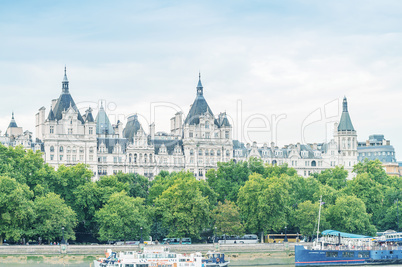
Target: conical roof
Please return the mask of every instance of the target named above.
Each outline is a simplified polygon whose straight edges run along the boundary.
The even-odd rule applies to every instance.
[[[191,107],[191,108],[185,120],[185,124],[194,125],[199,124],[199,118],[206,113],[208,113],[213,117],[214,115],[207,102],[203,95],[203,88],[200,77],[199,75],[199,79],[197,87],[197,95],[195,100]]]
[[[124,130],[123,131],[123,136],[129,140],[131,142],[133,138],[142,127],[139,121],[138,122],[138,117],[136,114],[128,117],[126,126]]]
[[[13,128],[18,127],[14,118],[14,112],[12,112],[12,118],[9,124],[8,128]]]
[[[340,121],[338,127],[338,131],[355,131],[355,130],[351,121],[350,116],[348,112],[347,101],[346,97],[344,97],[343,102],[343,110]]]
[[[71,106],[77,113],[78,111],[78,120],[79,120],[83,123],[85,122],[84,121],[72,97],[69,92],[68,83],[66,72],[66,68],[65,67],[64,79],[63,77],[62,86],[62,92],[61,94],[57,100],[56,104],[53,110],[54,115],[54,119],[59,120],[63,119],[62,118],[62,112],[68,110]]]
[[[97,115],[96,120],[96,133],[99,134],[114,134],[114,130],[104,109],[102,103],[101,106]]]

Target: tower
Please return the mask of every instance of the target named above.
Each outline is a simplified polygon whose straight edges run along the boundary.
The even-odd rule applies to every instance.
[[[339,160],[338,164],[342,165],[349,171],[353,170],[353,166],[357,163],[357,134],[352,124],[348,110],[348,105],[346,97],[344,97],[342,107],[342,113],[340,121],[335,130],[334,138],[337,143],[338,150],[339,156]]]

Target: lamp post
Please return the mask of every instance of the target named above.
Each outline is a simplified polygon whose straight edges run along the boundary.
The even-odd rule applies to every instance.
[[[399,211],[398,198],[396,199],[397,209],[397,232],[399,232]]]
[[[140,243],[142,244],[143,242],[143,227],[140,227],[141,233]]]
[[[64,244],[62,245],[66,244],[66,242],[64,238],[64,229],[66,228],[62,227],[62,237],[61,244]]]
[[[288,242],[287,233],[287,226],[285,226],[285,233],[284,242]]]

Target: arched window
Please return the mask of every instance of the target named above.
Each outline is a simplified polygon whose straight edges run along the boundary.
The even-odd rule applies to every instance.
[[[51,146],[50,148],[50,152],[54,152],[54,146]]]
[[[316,166],[316,161],[313,160],[311,163],[311,166],[314,167]]]
[[[230,155],[230,154],[229,150],[226,150],[226,156],[229,157]]]
[[[221,155],[221,151],[219,150],[217,150],[217,156],[220,156]]]
[[[59,151],[61,152],[65,151],[64,150],[63,146],[60,146]]]
[[[149,158],[149,162],[152,163],[153,162],[152,159],[152,155],[150,153]]]
[[[131,163],[132,159],[132,154],[129,154],[129,163]]]
[[[272,165],[276,165],[277,163],[276,159],[275,161],[274,159],[272,162]]]
[[[71,149],[68,145],[67,149],[67,153],[70,153],[71,151]]]
[[[194,150],[192,149],[191,148],[190,153],[191,156],[194,155]]]
[[[202,149],[200,149],[198,155],[201,156],[202,156]]]
[[[134,163],[137,163],[137,154],[134,154]]]
[[[212,150],[210,150],[210,155],[213,156],[214,156],[214,151]]]
[[[205,124],[205,128],[208,129],[209,129],[209,121],[206,121]]]
[[[144,163],[147,163],[147,154],[144,154]]]
[[[209,155],[208,150],[205,150],[205,156],[208,156]]]

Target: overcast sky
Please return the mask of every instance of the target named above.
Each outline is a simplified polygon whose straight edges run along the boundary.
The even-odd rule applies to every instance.
[[[49,111],[51,100],[60,96],[63,70],[66,64],[71,94],[82,111],[90,105],[96,111],[99,100],[104,100],[112,122],[134,113],[139,113],[145,130],[149,133],[148,124],[155,120],[157,131],[170,131],[170,118],[180,109],[186,115],[195,97],[199,70],[204,88],[204,95],[215,115],[226,111],[234,125],[234,138],[247,142],[256,141],[261,144],[273,141],[280,145],[301,142],[325,142],[332,134],[331,124],[339,119],[341,103],[344,96],[348,98],[350,115],[360,141],[365,141],[370,134],[383,134],[394,146],[399,160],[402,154],[401,132],[402,96],[402,1],[340,1],[108,1],[0,1],[0,130],[6,131],[13,110],[18,125],[35,133],[35,114],[42,105]]]

